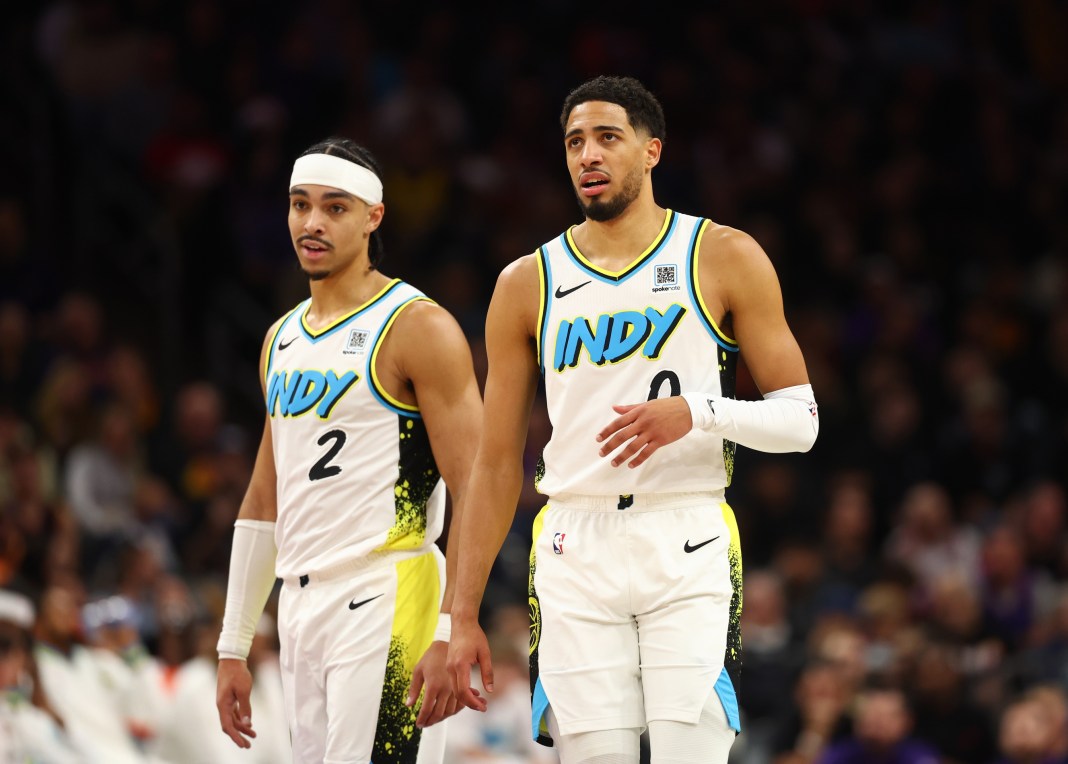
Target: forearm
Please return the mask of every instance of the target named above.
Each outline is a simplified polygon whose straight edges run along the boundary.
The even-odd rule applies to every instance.
[[[457,570],[452,609],[454,620],[476,620],[487,581],[494,562],[511,527],[522,488],[523,472],[521,462],[517,461],[504,467],[498,464],[475,464],[463,514],[459,547],[464,551],[457,558]]]
[[[248,654],[258,621],[276,580],[275,569],[276,548],[274,538],[275,522],[238,519],[235,525],[222,630],[217,647],[220,658],[245,659]]]
[[[804,452],[810,450],[816,439],[819,429],[818,410],[810,384],[789,387],[768,393],[762,401],[746,401],[698,393],[685,393],[683,397],[689,405],[694,428],[702,429],[752,449],[771,453]]]

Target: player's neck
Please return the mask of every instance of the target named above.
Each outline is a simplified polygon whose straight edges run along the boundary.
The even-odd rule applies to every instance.
[[[600,222],[588,219],[577,227],[573,233],[574,240],[584,256],[602,267],[624,267],[643,253],[656,238],[662,229],[667,211],[652,200],[645,201],[639,198],[617,217],[609,221]]]
[[[339,318],[352,312],[368,302],[380,292],[391,280],[379,271],[371,269],[366,261],[359,261],[340,272],[319,280],[310,280],[311,303],[305,318],[312,328],[323,328]]]

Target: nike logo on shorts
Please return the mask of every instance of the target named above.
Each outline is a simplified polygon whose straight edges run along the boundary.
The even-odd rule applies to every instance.
[[[684,552],[691,553],[716,540],[720,537],[718,536],[712,538],[692,546],[687,539],[684,545]]]
[[[350,610],[354,610],[376,599],[380,598],[384,594],[380,594],[373,597],[357,602],[351,600],[348,606]]]
[[[555,298],[561,298],[591,283],[591,281],[587,281],[575,286],[568,289],[564,289],[561,287],[557,287],[555,294]]]

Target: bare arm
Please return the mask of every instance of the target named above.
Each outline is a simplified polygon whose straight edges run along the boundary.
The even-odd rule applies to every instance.
[[[713,226],[702,240],[698,265],[700,294],[713,317],[720,321],[730,315],[734,333],[756,385],[765,395],[781,391],[787,400],[761,401],[753,408],[753,402],[719,401],[716,421],[709,409],[692,409],[686,398],[676,396],[628,406],[625,401],[613,407],[619,415],[598,434],[602,456],[612,455],[612,466],[637,467],[660,448],[681,438],[697,424],[723,428],[723,436],[764,451],[808,450],[818,428],[814,402],[798,399],[805,391],[795,393],[788,389],[808,385],[808,375],[801,351],[786,321],[780,285],[770,260],[758,244],[747,234],[727,227]],[[695,422],[692,411],[707,415],[708,421]]]
[[[453,317],[439,306],[426,302],[417,302],[405,309],[393,330],[396,343],[402,354],[398,361],[401,375],[410,381],[425,424],[436,463],[452,498],[452,514],[446,551],[446,580],[441,609],[443,614],[451,611],[461,523],[466,503],[466,491],[482,422],[482,403],[474,373],[470,349],[461,329]],[[456,699],[452,682],[446,670],[447,643],[435,640],[415,667],[408,695],[408,704],[412,706],[425,688],[423,700],[416,722],[418,727],[429,726],[455,713],[461,707]]]
[[[460,699],[469,707],[485,711],[486,703],[470,685],[470,669],[475,663],[481,667],[484,686],[492,692],[492,666],[486,639],[478,624],[479,608],[491,568],[512,523],[522,487],[524,473],[522,460],[531,408],[536,391],[539,371],[533,340],[536,330],[539,295],[537,264],[531,255],[508,266],[499,277],[487,315],[486,332],[488,371],[485,394],[485,419],[469,487],[459,541],[463,553],[459,560],[453,612],[453,639],[450,645],[449,665]]]

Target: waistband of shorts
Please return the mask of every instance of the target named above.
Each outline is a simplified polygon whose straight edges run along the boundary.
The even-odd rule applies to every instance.
[[[300,589],[316,583],[325,583],[348,577],[365,571],[372,570],[430,553],[430,548],[423,547],[417,549],[376,551],[364,556],[314,570],[310,570],[302,574],[284,577],[283,584],[289,587]]]
[[[696,492],[675,492],[613,495],[587,495],[571,493],[562,493],[549,498],[549,505],[570,509],[595,512],[624,511],[632,513],[637,512],[665,510],[704,505],[717,505],[726,501],[723,491],[698,491]]]

